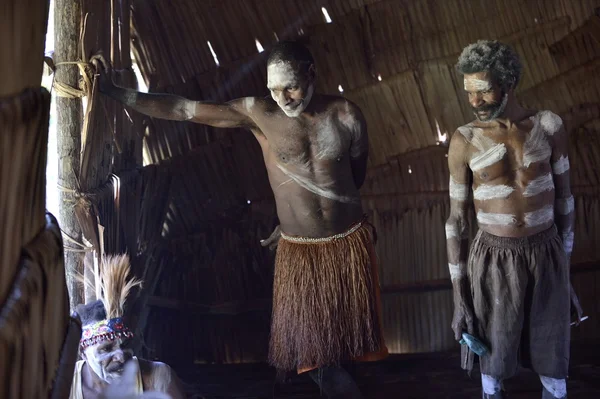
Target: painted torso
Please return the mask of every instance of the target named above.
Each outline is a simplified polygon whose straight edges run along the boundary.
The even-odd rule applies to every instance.
[[[466,161],[472,173],[472,193],[479,227],[492,234],[501,236],[516,237],[531,235],[549,228],[554,223],[554,187],[550,159],[552,152],[552,137],[560,125],[560,119],[554,114],[548,111],[541,111],[523,120],[509,129],[497,123],[487,123],[473,122],[458,129],[469,144]]]
[[[336,234],[346,229],[362,215],[359,193],[354,183],[350,160],[351,152],[360,150],[353,146],[356,122],[348,111],[348,101],[335,97],[315,96],[311,105],[318,111],[313,112],[310,118],[291,118],[285,115],[276,104],[266,100],[255,100],[253,118],[258,128],[253,131],[262,149],[265,163],[276,203],[278,215],[282,229],[286,234],[314,237],[321,237]]]

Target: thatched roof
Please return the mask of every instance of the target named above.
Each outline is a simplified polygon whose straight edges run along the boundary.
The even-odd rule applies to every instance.
[[[450,132],[473,117],[462,94],[462,87],[453,68],[459,53],[465,45],[483,38],[500,39],[512,44],[524,60],[524,75],[519,87],[519,95],[545,98],[556,112],[565,112],[571,105],[583,103],[584,93],[571,92],[580,98],[539,95],[540,84],[573,71],[596,57],[593,40],[595,22],[588,19],[598,5],[591,1],[507,1],[481,2],[469,0],[425,1],[354,1],[340,0],[295,2],[258,0],[194,1],[181,0],[175,3],[163,1],[133,1],[134,46],[140,65],[152,91],[171,91],[197,99],[222,100],[249,95],[266,95],[264,55],[278,39],[290,38],[306,42],[315,55],[318,74],[318,91],[338,95],[338,84],[344,88],[343,95],[357,103],[366,115],[371,136],[371,165],[378,165],[401,153],[435,144],[437,137],[436,120],[443,132]],[[206,128],[187,126],[176,134],[194,143],[205,138]],[[320,7],[325,7],[333,22],[327,24]],[[217,67],[206,41],[210,43],[220,62]],[[561,47],[578,54],[575,58],[561,52]],[[255,39],[265,48],[265,53],[258,54]],[[596,86],[585,83],[599,99]]]

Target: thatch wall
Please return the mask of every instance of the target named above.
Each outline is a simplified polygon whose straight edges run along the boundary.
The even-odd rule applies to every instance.
[[[479,38],[496,38],[511,42],[524,59],[526,71],[517,94],[526,106],[555,111],[563,116],[572,134],[571,153],[574,191],[577,198],[577,221],[573,279],[585,308],[593,317],[574,333],[574,338],[591,337],[600,331],[597,303],[599,254],[595,244],[599,239],[599,144],[598,17],[593,15],[600,1],[539,0],[482,2],[466,0],[430,1],[402,0],[293,2],[283,1],[131,1],[133,51],[151,91],[174,92],[192,99],[221,101],[248,95],[265,95],[265,53],[258,54],[253,40],[257,38],[267,50],[277,39],[294,38],[306,42],[316,56],[320,92],[335,93],[342,84],[345,96],[358,104],[366,115],[370,134],[370,170],[363,192],[364,206],[378,228],[386,337],[393,353],[455,349],[449,326],[452,312],[443,227],[448,212],[446,146],[436,144],[438,133],[450,133],[471,119],[460,78],[452,68],[458,54],[465,45]],[[253,361],[264,359],[267,343],[273,255],[258,245],[277,222],[260,150],[249,132],[241,130],[218,130],[188,123],[148,120],[143,143],[144,159],[153,164],[142,169],[112,168],[118,177],[90,186],[89,202],[104,229],[100,235],[108,252],[126,250],[135,255],[136,272],[146,278],[147,307],[139,314],[148,355],[172,363]],[[221,64],[217,68],[205,41],[210,40]],[[334,22],[325,24],[320,8],[326,7]]]
[[[44,43],[48,13],[48,1],[4,1],[0,15],[0,52],[3,56],[0,68],[0,379],[0,398],[67,397],[80,334],[80,326],[75,319],[69,319],[69,306],[63,259],[63,246],[60,230],[54,217],[45,213],[45,179],[50,101],[50,93],[40,86],[42,73]]]

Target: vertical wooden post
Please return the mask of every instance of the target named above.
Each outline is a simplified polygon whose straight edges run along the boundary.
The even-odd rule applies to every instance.
[[[68,236],[80,243],[82,242],[82,235],[81,228],[75,216],[74,207],[76,199],[75,192],[78,188],[78,179],[80,167],[81,136],[83,117],[82,103],[80,98],[69,98],[57,96],[56,100],[57,112],[57,141],[59,164],[58,169],[58,183],[61,187],[59,211],[59,222],[62,229]],[[55,46],[54,59],[55,63],[78,61],[80,57],[80,48],[79,41],[81,17],[81,7],[80,0],[55,0]],[[67,284],[69,292],[71,311],[78,304],[83,302],[83,291],[81,285],[75,278],[76,273],[83,274],[83,253],[65,251],[65,265]],[[77,65],[58,65],[55,75],[55,81],[77,87],[80,75]]]

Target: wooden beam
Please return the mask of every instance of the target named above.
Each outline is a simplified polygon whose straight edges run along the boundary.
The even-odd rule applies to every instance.
[[[80,173],[81,134],[82,130],[83,114],[81,99],[56,96],[58,171],[58,184],[64,188],[60,190],[59,213],[59,220],[61,228],[65,234],[78,243],[82,243],[82,231],[74,211],[74,207],[76,200],[75,194],[79,189],[78,177]],[[59,63],[79,61],[80,56],[79,37],[80,32],[81,6],[80,1],[68,0],[55,0],[54,4],[55,14],[54,19],[55,41],[54,63],[57,67],[55,74],[55,81],[75,87],[79,86],[79,70],[77,65]],[[83,253],[65,250],[65,266],[71,311],[78,304],[84,302],[83,293],[80,283],[76,279],[76,275],[83,275]]]

